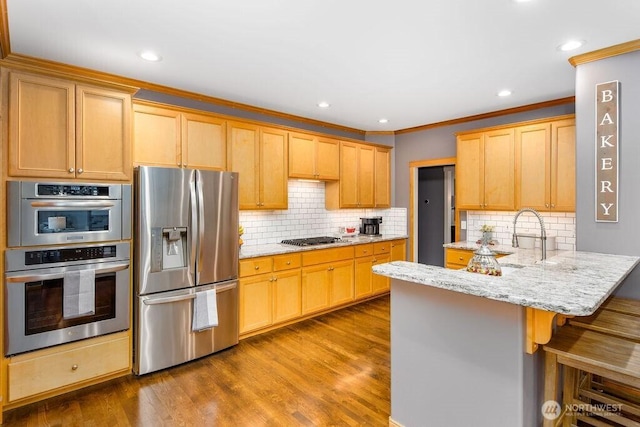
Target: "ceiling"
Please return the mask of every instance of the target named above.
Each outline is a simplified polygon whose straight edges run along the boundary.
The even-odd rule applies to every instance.
[[[524,4],[508,0],[351,0],[254,0],[232,1],[206,0],[1,0],[6,2],[11,53],[25,55],[82,67],[283,113],[366,131],[393,131],[573,96],[576,70],[567,62],[570,57],[640,38],[640,0],[533,0]],[[562,52],[556,48],[568,39],[583,39],[587,44],[573,52]],[[160,62],[146,62],[136,55],[149,48],[163,57]],[[514,94],[503,98],[496,95],[501,89],[510,89]],[[330,103],[330,108],[320,109],[317,105],[321,100]],[[377,121],[382,118],[389,119],[385,125]]]

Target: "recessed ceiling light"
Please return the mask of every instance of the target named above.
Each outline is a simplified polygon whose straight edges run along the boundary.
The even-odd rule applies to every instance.
[[[326,108],[330,107],[330,104],[328,102],[324,101],[320,102],[316,105],[320,108]]]
[[[506,97],[511,95],[513,93],[509,90],[506,89],[504,90],[499,91],[497,95],[500,97]]]
[[[147,50],[139,53],[139,55],[142,59],[153,62],[157,62],[162,60],[162,57],[156,53],[152,51]]]
[[[574,50],[584,45],[586,41],[580,40],[570,40],[560,45],[557,49],[561,51],[569,51]]]
[[[377,121],[382,124],[388,123],[388,119],[384,118],[382,118]]]
[[[516,3],[523,3],[531,1],[532,0],[512,0]]]

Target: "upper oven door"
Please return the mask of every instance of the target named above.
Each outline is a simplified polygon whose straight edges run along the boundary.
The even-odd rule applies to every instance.
[[[20,220],[20,241],[19,246],[46,245],[73,243],[97,242],[118,240],[122,239],[121,209],[121,200],[112,199],[108,200],[38,199],[22,199],[20,209],[22,213]]]

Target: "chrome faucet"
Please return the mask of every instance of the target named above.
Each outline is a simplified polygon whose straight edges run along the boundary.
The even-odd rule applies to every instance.
[[[519,247],[517,235],[516,230],[516,223],[519,216],[524,212],[530,212],[534,214],[538,219],[540,223],[541,231],[541,240],[542,258],[543,262],[546,258],[546,233],[543,219],[541,215],[535,210],[531,208],[522,208],[515,214],[513,222],[513,226],[512,247]]]

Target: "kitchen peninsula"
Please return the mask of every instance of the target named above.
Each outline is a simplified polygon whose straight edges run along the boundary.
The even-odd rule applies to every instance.
[[[374,273],[391,278],[391,420],[403,426],[421,425],[427,418],[433,425],[516,426],[536,426],[541,424],[542,386],[544,375],[541,351],[536,352],[535,335],[537,326],[547,324],[551,333],[552,322],[558,313],[565,316],[585,316],[593,313],[639,263],[640,257],[565,251],[550,251],[545,262],[540,261],[540,251],[509,248],[512,254],[499,259],[504,276],[495,277],[409,262],[395,262],[374,266]],[[543,344],[546,338],[542,337],[536,342]]]

